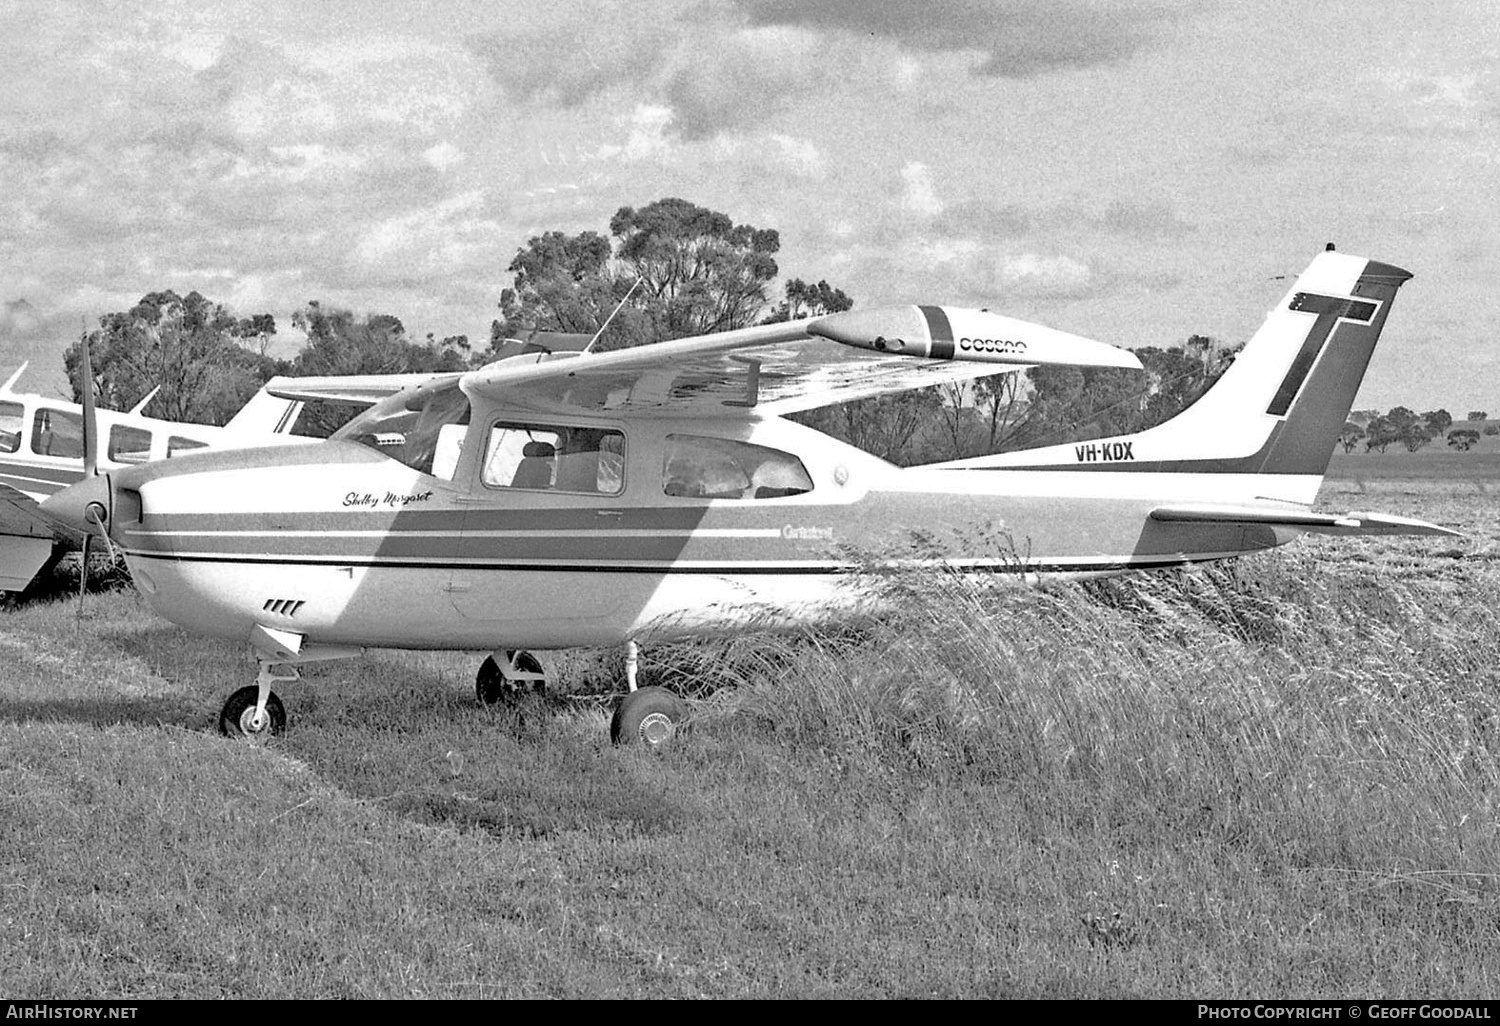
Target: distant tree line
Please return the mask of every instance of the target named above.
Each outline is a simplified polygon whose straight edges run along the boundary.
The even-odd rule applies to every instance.
[[[148,293],[130,310],[103,315],[98,328],[87,332],[97,401],[107,409],[130,409],[157,388],[144,413],[165,419],[223,425],[274,375],[296,376],[426,372],[464,369],[468,364],[468,340],[461,336],[418,342],[409,338],[399,318],[383,314],[357,315],[313,301],[292,316],[293,325],[305,332],[308,341],[293,360],[268,357],[266,350],[278,327],[270,313],[238,319],[223,306],[194,291],[183,297],[172,291]],[[74,402],[82,401],[81,338],[63,353]],[[314,411],[304,432],[327,434],[348,411]]]
[[[1500,435],[1500,426],[1488,425],[1481,427],[1454,427],[1453,417],[1444,409],[1436,409],[1419,414],[1403,406],[1398,406],[1383,414],[1376,410],[1354,411],[1340,435],[1339,442],[1346,454],[1363,442],[1365,452],[1385,452],[1391,445],[1398,444],[1408,451],[1415,452],[1439,438],[1446,438],[1448,446],[1459,451],[1468,451],[1480,441],[1481,435]],[[1466,424],[1480,424],[1488,419],[1487,411],[1474,410],[1467,413]]]
[[[277,360],[267,353],[278,326],[268,312],[242,318],[196,291],[183,296],[169,290],[149,293],[129,310],[106,314],[89,333],[98,400],[109,409],[129,409],[157,388],[145,412],[157,417],[222,425],[273,375],[336,375],[457,371],[490,362],[506,338],[528,338],[536,332],[588,333],[600,351],[848,310],[854,301],[828,281],[791,278],[773,295],[780,239],[778,230],[736,223],[727,215],[678,198],[663,198],[640,208],[620,207],[604,231],[546,232],[528,239],[505,268],[511,283],[499,291],[498,313],[484,349],[473,347],[464,335],[412,339],[399,318],[383,312],[362,315],[312,299],[290,319],[307,340],[294,358]],[[1232,362],[1239,348],[1196,334],[1181,344],[1135,350],[1147,373],[1097,368],[1043,367],[849,402],[793,415],[794,419],[900,464],[922,463],[1140,431],[1177,414],[1204,393]],[[1441,435],[1453,421],[1444,410],[1418,415],[1400,406],[1386,414],[1352,418],[1340,440],[1348,452],[1360,441],[1380,452],[1395,441],[1414,449]],[[313,411],[298,429],[324,435],[349,415],[349,409]],[[76,402],[81,395],[80,342],[63,357]]]

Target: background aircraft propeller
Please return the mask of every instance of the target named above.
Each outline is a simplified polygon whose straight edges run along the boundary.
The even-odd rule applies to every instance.
[[[84,470],[86,476],[98,476],[98,428],[95,404],[95,385],[91,363],[89,339],[85,331],[81,345]],[[85,529],[80,564],[80,577],[77,616],[82,617],[93,537],[93,531]],[[113,558],[114,550],[108,531],[107,510],[99,503],[91,503],[84,512],[85,520],[97,527]]]

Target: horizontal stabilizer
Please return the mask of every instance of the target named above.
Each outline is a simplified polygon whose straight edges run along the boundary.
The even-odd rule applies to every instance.
[[[1143,367],[1134,353],[1108,344],[1011,317],[976,309],[927,305],[888,307],[826,315],[806,323],[807,334],[829,339],[852,347],[915,357],[1023,366],[1056,365],[1118,368],[1139,370]]]
[[[1286,527],[1306,532],[1345,535],[1440,535],[1463,537],[1461,533],[1423,520],[1369,512],[1352,512],[1344,514],[1321,514],[1298,508],[1281,508],[1247,505],[1208,504],[1160,507],[1149,513],[1152,520],[1168,523],[1234,524],[1248,526]]]

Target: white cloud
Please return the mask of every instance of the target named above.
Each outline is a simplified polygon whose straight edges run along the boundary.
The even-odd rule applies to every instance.
[[[929,265],[962,264],[970,263],[983,252],[983,246],[975,240],[948,238],[924,240],[917,245],[923,262]]]
[[[1424,74],[1409,68],[1390,68],[1378,72],[1375,77],[1397,92],[1412,98],[1421,104],[1432,104],[1460,109],[1472,108],[1480,105],[1479,91],[1480,83],[1479,76],[1474,74]]]
[[[1087,264],[1066,256],[1044,256],[1033,253],[1026,253],[1017,256],[1002,258],[999,263],[999,276],[1002,283],[1015,290],[1033,295],[1060,296],[1076,295],[1089,291],[1095,284],[1095,275]]]
[[[500,249],[504,232],[497,221],[486,215],[487,198],[482,190],[472,190],[446,198],[433,206],[385,218],[362,232],[352,254],[361,270],[370,274],[405,280],[452,272],[491,259]]]
[[[274,160],[269,163],[253,163],[243,158],[236,161],[234,174],[239,177],[252,177],[269,174],[283,181],[299,181],[356,171],[366,162],[356,153],[319,143],[308,143],[270,147],[267,151]]]
[[[932,181],[929,166],[920,162],[908,162],[902,169],[901,173],[904,184],[902,205],[906,210],[924,217],[935,217],[943,212],[944,206],[937,196]]]
[[[742,136],[721,136],[713,141],[710,152],[714,160],[743,167],[756,164],[758,160],[777,172],[788,171],[797,178],[816,180],[826,178],[827,162],[820,148],[811,139],[780,133]]]
[[[918,51],[944,53],[968,51],[986,54],[978,72],[989,76],[1026,77],[1062,68],[1081,68],[1118,61],[1152,46],[1173,22],[1194,12],[1189,0],[1112,0],[1108,3],[1074,0],[928,0],[920,4],[871,3],[866,0],[733,0],[756,24],[824,30],[863,40],[872,37],[891,39]]]
[[[463,151],[446,140],[425,150],[422,155],[425,160],[440,171],[448,170],[463,162],[465,158]]]
[[[903,91],[911,90],[919,84],[922,76],[922,65],[920,61],[902,54],[891,67],[891,77],[896,87]]]
[[[6,300],[0,308],[0,337],[7,337],[14,334],[23,334],[34,329],[40,318],[34,306],[25,299]]]
[[[601,147],[600,156],[619,155],[629,161],[645,160],[660,155],[672,147],[666,135],[673,118],[672,110],[664,106],[638,103],[631,113],[629,120],[629,134],[623,147],[615,146]]]
[[[827,168],[826,161],[819,147],[810,139],[782,134],[772,134],[770,141],[778,159],[789,167],[801,177],[821,179],[826,176]]]

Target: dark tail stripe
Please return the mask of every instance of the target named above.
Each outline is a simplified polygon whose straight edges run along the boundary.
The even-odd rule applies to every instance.
[[[1296,395],[1338,319],[1336,315],[1328,313],[1320,313],[1267,409],[1267,414],[1280,417],[1286,415]]]
[[[1307,293],[1297,293],[1290,302],[1289,309],[1300,312],[1311,312],[1317,314],[1332,314],[1339,318],[1356,320],[1368,324],[1376,313],[1377,305],[1346,298]]]
[[[1268,415],[1285,416],[1323,346],[1338,320],[1345,319],[1368,324],[1373,319],[1378,308],[1376,304],[1346,298],[1307,293],[1296,293],[1289,305],[1289,310],[1316,313],[1317,318],[1267,410]]]

